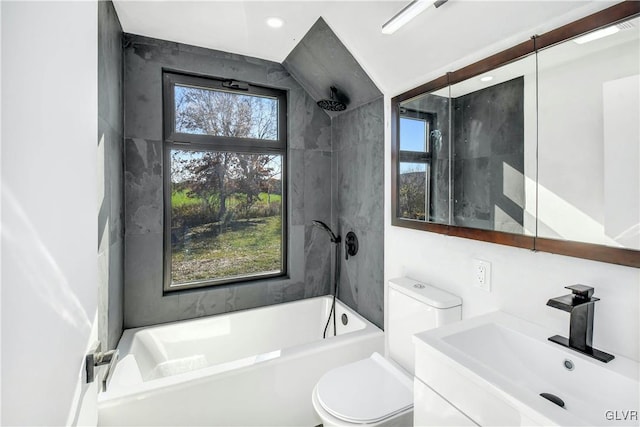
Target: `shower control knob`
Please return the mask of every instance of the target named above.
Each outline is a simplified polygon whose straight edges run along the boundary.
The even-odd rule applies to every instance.
[[[345,260],[348,260],[348,256],[354,256],[357,254],[359,247],[358,240],[356,235],[352,230],[346,234],[345,243]]]

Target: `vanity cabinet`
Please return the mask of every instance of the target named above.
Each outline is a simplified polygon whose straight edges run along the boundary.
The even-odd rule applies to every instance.
[[[418,378],[414,377],[414,426],[478,426],[472,420],[444,399]]]
[[[471,426],[523,426],[554,425],[544,417],[536,420],[529,414],[525,414],[521,407],[511,404],[503,392],[494,387],[489,387],[480,380],[476,381],[470,373],[414,336],[415,352],[414,404],[414,426],[444,426],[448,425]]]

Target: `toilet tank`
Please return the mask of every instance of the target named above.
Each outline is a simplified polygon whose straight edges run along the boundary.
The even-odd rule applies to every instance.
[[[410,373],[414,374],[414,348],[411,336],[419,332],[441,326],[461,319],[461,307],[462,301],[459,297],[430,285],[407,278],[398,278],[389,281],[388,296],[388,317],[387,330],[389,357]]]

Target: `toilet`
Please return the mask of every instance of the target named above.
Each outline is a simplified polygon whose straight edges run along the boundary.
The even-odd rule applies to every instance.
[[[445,291],[409,278],[398,278],[389,281],[388,296],[388,315],[387,333],[389,358],[386,358],[376,352],[368,358],[333,369],[324,374],[314,388],[312,395],[312,403],[324,426],[413,426],[413,393],[414,351],[412,337],[415,333],[441,326],[461,319],[461,299]]]

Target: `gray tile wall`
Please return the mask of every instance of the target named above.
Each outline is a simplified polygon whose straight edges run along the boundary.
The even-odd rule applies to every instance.
[[[98,294],[98,325],[100,341],[110,349],[115,347],[122,333],[123,325],[123,267],[124,263],[123,214],[123,136],[122,71],[122,29],[111,1],[100,1],[98,5],[98,174],[99,185],[98,194],[102,194],[98,208],[98,237],[99,241],[98,254],[99,275]]]
[[[125,259],[124,272],[125,294],[124,324],[127,328],[178,320],[295,300],[329,293],[330,261],[330,243],[311,224],[312,218],[329,222],[331,218],[331,120],[280,64],[259,59],[133,35],[126,35],[124,48],[125,156],[124,178],[125,182]],[[289,162],[289,279],[274,280],[163,295],[162,272],[163,231],[162,198],[162,68],[245,81],[288,90]]]
[[[355,109],[344,113],[332,119],[332,129],[334,180],[334,199],[335,213],[333,228],[338,230],[343,239],[349,231],[355,232],[359,241],[359,251],[356,256],[345,259],[343,246],[340,267],[339,298],[377,326],[383,329],[384,317],[384,284],[383,279],[384,249],[384,106],[383,97]]]
[[[522,203],[510,199],[506,194],[524,194],[524,79],[521,77],[453,99],[454,164],[453,168],[454,202],[454,224],[463,226],[522,234],[523,230],[524,211]],[[507,181],[503,173],[505,164],[521,173],[522,178],[512,182]],[[505,214],[496,215],[496,210]]]
[[[357,108],[370,102],[383,95],[345,46],[322,18],[319,18],[300,41],[283,62],[283,66],[291,73],[302,86],[316,101],[329,98],[331,85],[336,87],[340,93],[348,98],[347,111]],[[328,112],[333,117],[341,113]]]

